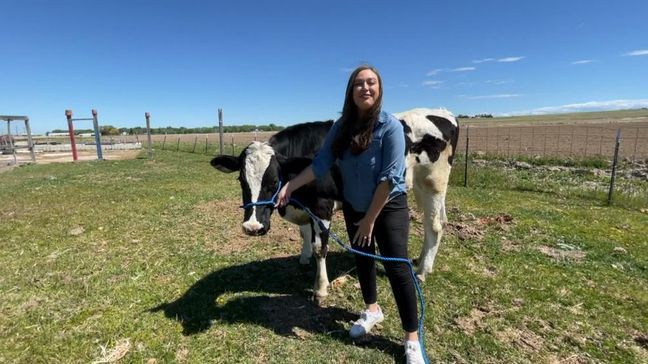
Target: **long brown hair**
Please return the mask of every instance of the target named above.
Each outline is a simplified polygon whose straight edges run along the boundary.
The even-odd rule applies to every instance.
[[[351,145],[351,152],[355,155],[359,154],[368,148],[372,140],[373,130],[381,111],[383,90],[381,77],[376,68],[369,65],[361,65],[354,70],[350,76],[347,85],[344,104],[340,121],[342,123],[339,131],[335,139],[332,144],[332,150],[333,154],[336,158],[341,159],[345,150]],[[368,69],[375,73],[378,80],[379,90],[379,94],[374,104],[368,111],[362,119],[360,119],[358,108],[353,99],[354,83],[355,79],[360,72]],[[357,142],[353,137],[358,135]]]

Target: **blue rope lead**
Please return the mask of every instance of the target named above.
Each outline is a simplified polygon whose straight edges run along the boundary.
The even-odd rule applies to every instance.
[[[282,185],[282,181],[280,180],[279,179],[277,190],[269,200],[265,200],[253,202],[250,202],[241,206],[239,207],[245,209],[256,206],[270,205],[274,206],[276,203],[276,199],[281,189]]]
[[[320,218],[313,214],[309,209],[296,199],[290,198],[289,202],[293,203],[307,212],[311,219],[316,222],[322,231],[327,231],[334,241],[345,250],[351,253],[371,258],[375,260],[384,261],[402,262],[408,265],[417,293],[421,310],[418,326],[418,332],[419,342],[425,363],[429,364],[425,348],[425,344],[423,332],[423,324],[425,309],[425,304],[423,294],[415,274],[413,265],[411,260],[403,258],[385,257],[378,255],[366,253],[352,248],[349,244],[345,244],[335,233],[324,225]],[[250,202],[239,207],[246,209],[255,206],[271,205],[274,206],[276,203],[276,199],[282,187],[282,181],[279,179],[277,190],[269,200]]]
[[[290,201],[307,212],[312,219],[316,222],[322,231],[328,231],[329,235],[345,250],[351,253],[381,261],[386,261],[401,262],[407,264],[410,270],[411,275],[415,285],[421,309],[421,313],[419,318],[418,331],[419,342],[425,363],[428,364],[429,362],[426,354],[424,337],[423,332],[423,324],[425,309],[425,304],[422,291],[415,274],[413,265],[411,260],[403,258],[385,257],[360,251],[355,249],[348,244],[346,244],[331,230],[326,228],[322,221],[300,202],[294,198],[290,198]]]

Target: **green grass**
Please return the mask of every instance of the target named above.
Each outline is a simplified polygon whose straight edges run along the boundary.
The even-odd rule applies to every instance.
[[[377,334],[365,344],[353,345],[345,332],[362,302],[355,278],[333,290],[322,308],[310,303],[313,269],[299,267],[297,231],[273,216],[273,231],[264,237],[241,237],[240,229],[239,192],[235,174],[222,174],[209,167],[209,155],[156,150],[154,160],[109,161],[25,166],[0,174],[0,291],[0,362],[43,363],[86,363],[104,358],[127,339],[122,362],[164,362],[389,363],[402,361],[400,325],[386,277],[379,275],[379,300],[388,317]],[[557,189],[553,175],[533,184],[537,177],[488,169],[471,172],[471,187],[461,188],[463,173],[456,167],[448,194],[449,222],[480,230],[484,237],[461,240],[454,234],[445,234],[434,269],[423,287],[427,302],[425,329],[428,355],[438,362],[548,362],[566,359],[583,362],[647,362],[648,355],[645,342],[648,331],[648,218],[637,201],[606,207],[597,196]],[[334,247],[328,258],[330,280],[352,269],[353,259]],[[513,224],[478,224],[479,219],[502,214],[511,215]],[[412,222],[411,253],[420,251],[420,221]],[[546,251],[563,252],[558,258],[547,255]],[[334,226],[340,234],[340,218]]]
[[[468,164],[468,187],[514,191],[525,191],[536,192],[566,200],[584,199],[595,205],[602,206],[607,204],[611,176],[594,174],[594,169],[602,169],[609,172],[611,168],[609,161],[595,157],[581,159],[535,158],[520,157],[505,159],[486,155],[478,158],[486,161],[485,165],[477,165],[472,162],[472,156]],[[621,171],[634,167],[630,164],[625,162],[619,162],[612,198],[613,204],[622,207],[639,210],[648,207],[648,182],[637,178],[626,178],[621,175]],[[464,186],[465,159],[460,154],[456,161],[450,183],[460,186]],[[527,162],[534,168],[523,170],[516,170],[512,167],[518,161]],[[549,168],[557,166],[571,167],[564,170]]]

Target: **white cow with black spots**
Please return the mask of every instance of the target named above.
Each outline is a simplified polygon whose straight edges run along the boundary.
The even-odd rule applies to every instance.
[[[442,235],[443,223],[447,221],[445,200],[448,182],[459,133],[458,124],[453,114],[444,109],[424,109],[420,108],[394,114],[402,122],[406,141],[406,181],[408,189],[413,190],[418,205],[424,212],[424,241],[417,269],[417,278],[425,281],[425,275],[431,273]],[[238,171],[244,205],[248,205],[244,213],[243,230],[249,235],[263,235],[270,229],[270,218],[275,206],[270,204],[255,206],[254,202],[270,200],[280,186],[307,166],[324,139],[333,122],[329,121],[294,125],[276,134],[267,143],[253,142],[237,157],[220,155],[211,161],[212,166],[224,172]],[[315,247],[318,268],[314,293],[315,298],[324,298],[327,294],[328,279],[326,275],[325,258],[327,249],[328,233],[320,230],[303,211],[293,205],[278,209],[282,217],[300,226],[300,232],[303,239],[303,246],[300,262],[307,263]],[[329,225],[335,201],[341,199],[339,176],[334,169],[327,180],[308,185],[295,192],[292,197],[302,201]]]

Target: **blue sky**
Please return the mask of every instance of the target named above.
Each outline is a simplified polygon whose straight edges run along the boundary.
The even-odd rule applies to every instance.
[[[490,1],[258,1],[67,1],[0,0],[0,83],[0,114],[29,115],[35,133],[66,128],[64,109],[73,109],[76,117],[90,117],[90,109],[97,108],[101,125],[127,126],[144,125],[144,112],[151,112],[153,126],[205,126],[217,123],[217,108],[224,108],[225,124],[268,124],[289,125],[300,122],[336,118],[342,106],[348,72],[361,63],[371,63],[379,69],[384,79],[384,109],[393,113],[416,107],[444,107],[458,114],[510,114],[648,107],[648,1],[598,0]],[[91,127],[80,122],[78,128]]]

